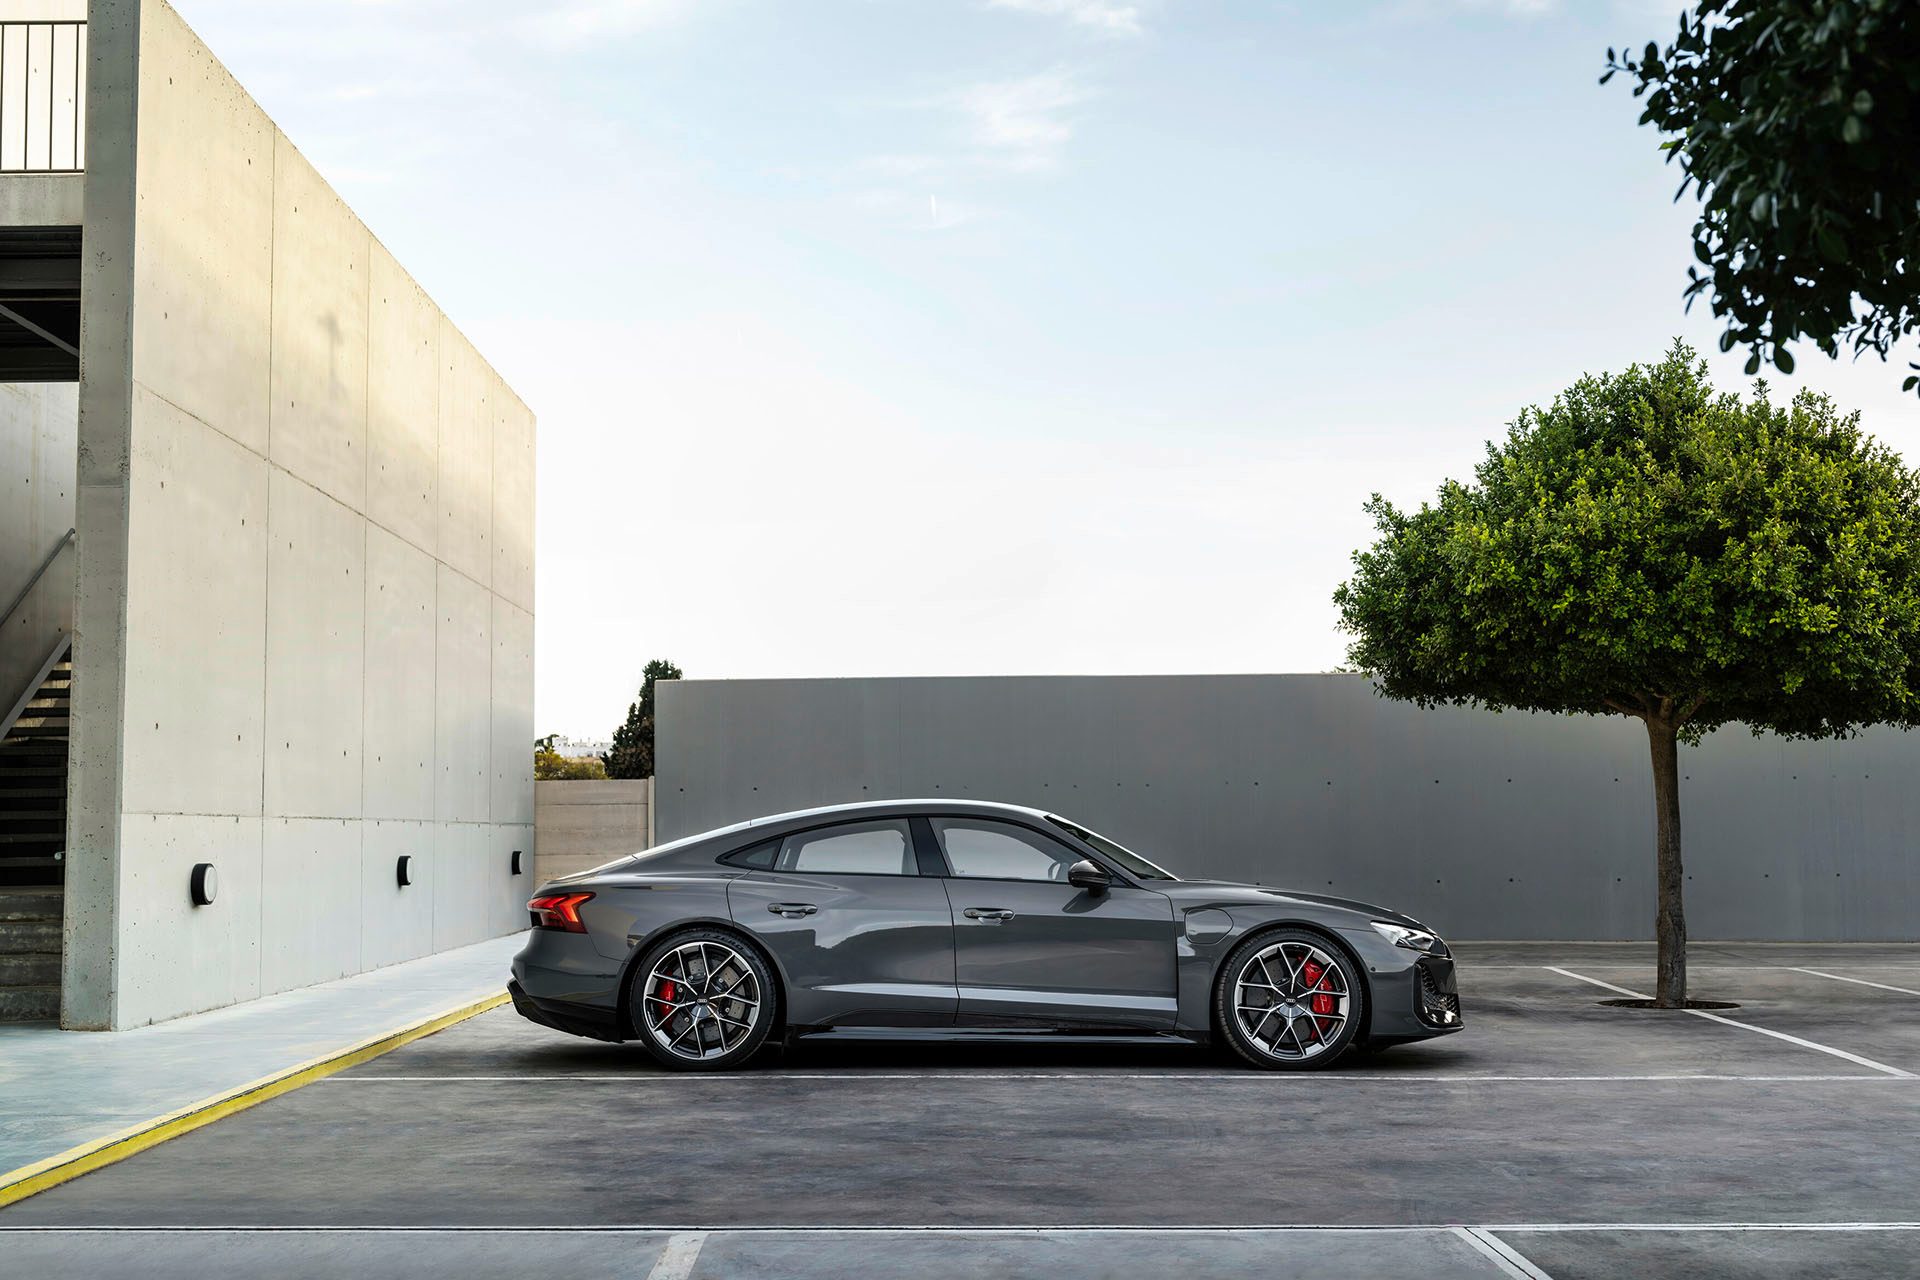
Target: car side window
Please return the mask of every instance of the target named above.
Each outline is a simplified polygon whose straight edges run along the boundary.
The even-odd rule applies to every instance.
[[[882,820],[842,825],[788,835],[782,844],[774,870],[800,873],[918,875],[918,866],[907,821]]]
[[[932,818],[931,823],[954,877],[1039,881],[1063,884],[1068,883],[1068,869],[1082,857],[1049,837],[1012,824],[987,820],[956,818]]]

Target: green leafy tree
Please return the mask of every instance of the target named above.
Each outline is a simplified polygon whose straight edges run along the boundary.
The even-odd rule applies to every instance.
[[[603,761],[596,757],[571,757],[560,754],[556,749],[557,735],[548,735],[534,741],[534,775],[537,780],[603,780],[608,776]]]
[[[626,720],[615,732],[610,751],[602,757],[609,777],[619,779],[651,778],[655,771],[655,687],[657,681],[683,679],[683,670],[668,660],[652,660],[643,668],[643,681],[638,701],[630,705]]]
[[[1875,722],[1911,727],[1916,717],[1915,663],[1920,651],[1920,479],[1824,397],[1803,393],[1787,406],[1715,393],[1695,352],[1678,342],[1661,363],[1582,379],[1545,409],[1523,410],[1503,441],[1491,444],[1472,484],[1450,482],[1416,512],[1401,512],[1376,494],[1369,505],[1380,539],[1354,557],[1355,573],[1335,594],[1353,661],[1386,696],[1418,702],[1630,717],[1643,722],[1650,746],[1656,813],[1658,1004],[1674,1008],[1687,998],[1678,748],[1731,721],[1797,738],[1841,737]]]
[[[1885,358],[1900,340],[1920,327],[1920,166],[1914,155],[1920,128],[1920,4],[1912,0],[1703,0],[1680,17],[1677,37],[1663,49],[1651,41],[1639,55],[1610,49],[1603,82],[1624,71],[1646,104],[1639,120],[1670,136],[1663,146],[1685,172],[1675,200],[1692,188],[1701,203],[1686,299],[1710,296],[1713,314],[1725,320],[1721,348],[1750,347],[1747,372],[1756,373],[1768,354],[1784,373],[1794,368],[1786,344],[1803,336],[1834,357],[1843,343]],[[1920,385],[1918,372],[1904,380],[1906,390]]]

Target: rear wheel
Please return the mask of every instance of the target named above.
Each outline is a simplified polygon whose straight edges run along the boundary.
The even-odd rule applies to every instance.
[[[775,986],[769,966],[757,949],[735,936],[712,929],[689,929],[676,932],[655,944],[643,958],[630,992],[632,1022],[644,1047],[665,1067],[684,1070],[725,1070],[742,1064],[767,1041],[775,1013]]]
[[[1216,983],[1215,1015],[1225,1039],[1242,1059],[1257,1068],[1281,1070],[1318,1069],[1332,1064],[1349,1049],[1365,1022],[1365,992],[1353,963],[1324,936],[1306,930],[1288,929],[1261,934],[1240,944],[1222,966]]]

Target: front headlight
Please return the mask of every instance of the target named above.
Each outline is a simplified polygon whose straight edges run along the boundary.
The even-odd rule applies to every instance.
[[[1446,955],[1445,946],[1435,934],[1429,931],[1381,921],[1373,921],[1371,926],[1393,945],[1432,955]]]

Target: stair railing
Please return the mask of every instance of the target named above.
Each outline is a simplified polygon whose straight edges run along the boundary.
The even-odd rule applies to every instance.
[[[0,721],[0,737],[10,732],[27,707],[33,700],[52,669],[65,656],[71,645],[71,636],[63,631],[57,636],[51,651],[30,682],[26,685],[19,698]],[[32,575],[0,616],[0,636],[4,636],[13,618],[60,556],[75,541],[76,531],[70,527],[55,543]]]
[[[10,621],[14,612],[23,604],[34,588],[68,544],[75,539],[76,529],[70,527],[56,542],[27,582],[8,606],[4,613],[0,613],[0,630]]]

